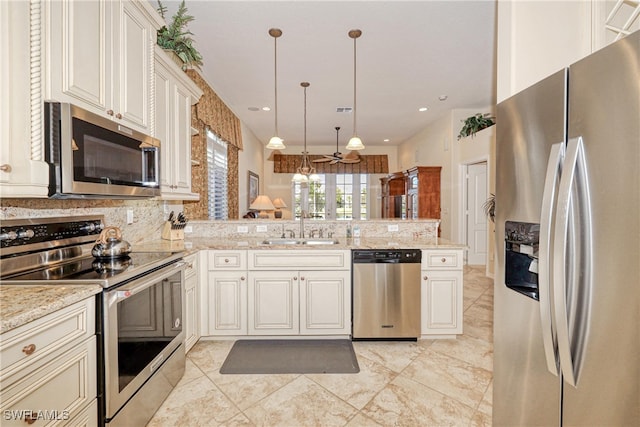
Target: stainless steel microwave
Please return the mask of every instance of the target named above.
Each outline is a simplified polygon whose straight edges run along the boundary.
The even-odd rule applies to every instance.
[[[152,197],[160,194],[160,141],[154,138],[69,103],[45,102],[44,122],[45,126],[45,156],[50,168],[49,198],[131,198]]]

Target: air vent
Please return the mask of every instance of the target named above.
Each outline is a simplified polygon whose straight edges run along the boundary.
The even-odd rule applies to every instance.
[[[348,114],[352,113],[353,109],[352,107],[337,107],[336,110],[337,113],[343,113]]]

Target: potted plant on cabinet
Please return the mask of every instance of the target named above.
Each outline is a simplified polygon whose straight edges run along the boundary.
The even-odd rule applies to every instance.
[[[170,23],[160,28],[157,33],[157,44],[164,49],[174,53],[182,62],[182,66],[183,70],[190,67],[198,67],[203,64],[201,55],[194,46],[193,33],[190,32],[187,27],[190,22],[194,20],[193,16],[188,14],[184,0],[180,4]],[[167,11],[167,7],[158,0],[158,12],[166,23],[165,15]]]
[[[463,126],[457,138],[459,140],[462,138],[470,136],[473,137],[477,132],[481,130],[489,127],[495,124],[495,117],[492,117],[489,112],[484,114],[480,113],[476,113],[475,115],[471,116],[464,120],[462,120]]]

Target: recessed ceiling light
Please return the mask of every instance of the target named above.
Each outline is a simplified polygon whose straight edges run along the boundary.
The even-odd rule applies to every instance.
[[[271,108],[267,106],[263,107],[262,106],[262,111],[271,111]]]
[[[428,109],[428,107],[420,107],[418,110],[418,111],[423,112],[427,111]]]
[[[448,96],[446,95],[441,95],[437,98],[441,101],[444,101],[448,99]]]
[[[382,142],[388,142],[391,140],[387,138],[382,140],[384,141]]]

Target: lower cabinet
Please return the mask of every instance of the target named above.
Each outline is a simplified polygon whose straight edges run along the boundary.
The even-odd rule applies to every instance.
[[[246,271],[209,271],[207,284],[208,294],[207,321],[208,335],[247,335],[247,275]]]
[[[97,425],[97,351],[95,331],[95,300],[91,298],[72,305],[3,334],[0,340],[0,355],[2,362],[0,370],[0,408],[3,426],[32,424],[43,425]]]
[[[288,271],[249,271],[248,319],[250,335],[286,335],[351,334],[350,314],[350,271],[315,271],[292,270]]]
[[[450,335],[463,334],[463,259],[462,250],[423,250],[421,296],[422,300],[421,317],[421,336]]]
[[[185,340],[185,350],[188,351],[193,347],[200,337],[199,323],[199,295],[200,291],[199,286],[199,254],[194,254],[184,258],[187,265],[185,272],[185,312],[184,316]]]
[[[209,269],[207,279],[207,292],[206,311],[203,306],[203,320],[209,336],[349,335],[351,331],[351,297],[350,250],[308,250],[288,250],[209,251]]]

